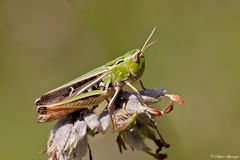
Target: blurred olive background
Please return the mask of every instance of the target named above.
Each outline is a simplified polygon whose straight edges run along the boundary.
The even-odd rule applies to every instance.
[[[34,104],[35,99],[45,92],[58,86],[132,49],[141,47],[154,26],[158,27],[152,39],[158,41],[146,51],[146,69],[142,79],[148,88],[165,88],[171,93],[179,93],[184,99],[186,104],[182,107],[176,105],[174,111],[163,118],[158,118],[159,129],[171,147],[163,151],[169,155],[169,160],[182,159],[189,160],[194,159],[198,160],[209,159],[211,154],[224,154],[240,155],[240,115],[239,98],[240,84],[240,1],[230,0],[209,0],[195,1],[185,0],[181,1],[175,0],[171,1],[161,0],[137,1],[110,1],[104,0],[100,1],[66,0],[44,0],[38,1],[24,0],[20,1],[14,0],[0,0],[0,98],[1,102],[0,111],[0,159],[37,160],[45,160],[47,156],[39,154],[46,146],[49,131],[55,122],[46,124],[36,124],[37,113]],[[95,160],[150,159],[152,158],[139,151],[132,152],[130,148],[121,155],[115,142],[116,134],[109,132],[107,136],[97,136],[90,139],[93,155]],[[162,108],[167,102],[156,105]]]

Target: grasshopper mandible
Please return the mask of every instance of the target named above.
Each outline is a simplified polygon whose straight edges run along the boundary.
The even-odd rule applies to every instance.
[[[144,50],[155,42],[148,43],[156,28],[154,28],[141,49],[136,49],[132,50],[110,62],[91,71],[69,82],[64,85],[57,88],[46,93],[36,100],[35,103],[37,107],[37,112],[41,114],[38,118],[38,122],[46,122],[60,118],[69,114],[77,110],[84,108],[93,108],[105,100],[111,99],[110,100],[107,107],[111,122],[114,129],[114,120],[112,114],[112,107],[119,93],[122,89],[126,85],[130,87],[133,91],[137,93],[141,102],[143,102],[138,90],[131,84],[138,81],[139,81],[143,89],[144,88],[142,83],[140,79],[144,71],[145,65]]]

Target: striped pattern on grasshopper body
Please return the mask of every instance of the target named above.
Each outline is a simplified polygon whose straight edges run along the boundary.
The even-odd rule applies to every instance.
[[[61,118],[69,114],[75,112],[73,111],[79,110],[85,108],[89,108],[97,106],[102,102],[112,96],[113,92],[114,91],[107,90],[109,91],[95,90],[94,91],[86,92],[77,96],[73,98],[67,99],[61,102],[55,103],[54,104],[42,105],[38,107],[38,113],[42,114],[38,117],[38,122],[46,122]]]
[[[136,49],[132,50],[110,62],[83,75],[69,82],[68,83],[49,92],[48,92],[35,101],[35,103],[37,106],[37,111],[41,114],[39,117],[39,122],[45,122],[56,119],[60,118],[66,115],[82,108],[90,108],[99,104],[105,100],[111,99],[107,106],[111,121],[114,129],[114,121],[112,115],[112,108],[113,104],[122,88],[126,85],[133,89],[139,96],[141,101],[141,97],[138,90],[131,84],[136,81],[139,81],[144,71],[145,65],[145,60],[143,52],[148,47],[153,43],[148,44],[148,42],[153,33],[155,29],[154,29],[146,41],[141,49]]]

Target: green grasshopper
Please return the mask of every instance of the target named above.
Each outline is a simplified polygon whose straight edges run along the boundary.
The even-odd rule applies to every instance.
[[[114,60],[109,62],[104,65],[99,67],[69,82],[64,85],[57,88],[46,93],[36,100],[35,103],[37,107],[37,112],[41,114],[38,118],[38,122],[46,122],[57,119],[61,118],[77,110],[84,108],[94,108],[96,107],[105,100],[111,99],[110,100],[107,106],[112,126],[114,129],[114,120],[112,114],[112,107],[119,93],[124,86],[128,86],[135,92],[139,95],[139,99],[143,104],[143,101],[139,92],[132,84],[135,82],[139,81],[142,87],[144,87],[140,79],[144,71],[145,65],[144,50],[155,42],[148,43],[156,28],[154,28],[141,49],[134,49],[119,57]]]

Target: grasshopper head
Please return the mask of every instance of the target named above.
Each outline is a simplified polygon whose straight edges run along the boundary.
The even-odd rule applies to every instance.
[[[144,72],[145,64],[144,52],[146,48],[147,48],[155,42],[152,42],[148,44],[148,42],[153,34],[155,29],[156,28],[154,28],[147,40],[145,42],[142,48],[143,49],[135,49],[130,51],[110,62],[105,65],[105,66],[109,66],[111,68],[112,74],[113,76],[111,77],[113,82],[118,82],[124,80],[125,80],[130,76],[134,79],[139,79],[143,73]]]
[[[129,68],[128,68],[131,74],[134,78],[135,79],[139,79],[143,73],[145,66],[145,60],[142,50],[138,49],[134,50],[133,49],[131,56],[129,58],[128,64]]]
[[[139,49],[138,49],[131,51],[130,58],[131,59],[129,65],[129,69],[132,75],[135,79],[139,79],[143,73],[145,66],[145,61],[144,54],[143,54],[146,48],[147,48],[152,45],[152,44],[156,42],[155,41],[148,44],[148,42],[153,34],[155,30],[155,27],[145,42],[141,50]]]
[[[132,59],[134,62],[138,62],[141,57],[142,59],[143,55],[143,54],[146,48],[147,48],[156,42],[157,41],[154,41],[148,44],[149,41],[155,30],[155,28],[154,28],[149,36],[145,42],[141,50],[139,49],[135,50],[133,54],[132,55]]]

